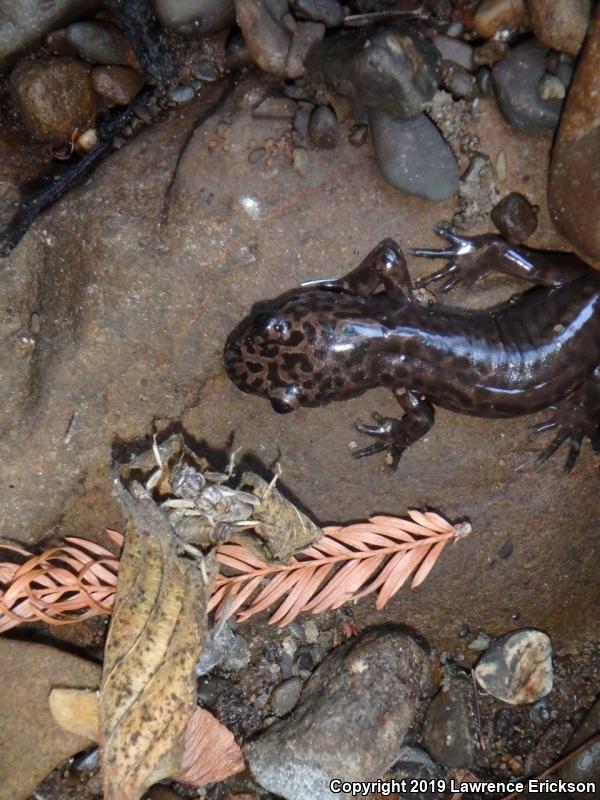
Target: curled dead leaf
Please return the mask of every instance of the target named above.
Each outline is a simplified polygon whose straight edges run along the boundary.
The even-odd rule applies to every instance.
[[[117,496],[127,519],[127,529],[120,567],[115,607],[106,645],[100,696],[101,748],[105,800],[137,800],[151,784],[180,772],[184,751],[184,734],[196,707],[195,666],[199,658],[206,629],[206,600],[210,592],[208,559],[196,563],[178,553],[177,540],[165,514],[144,491],[136,491],[136,497],[119,485]]]

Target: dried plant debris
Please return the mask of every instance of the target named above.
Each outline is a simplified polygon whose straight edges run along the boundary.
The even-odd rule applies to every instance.
[[[6,586],[4,591],[0,590],[0,634],[22,623],[40,620],[57,625],[67,624],[94,616],[111,613],[116,589],[116,578],[119,567],[119,559],[103,547],[87,540],[68,536],[65,545],[48,548],[37,557],[23,548],[8,544],[0,544],[0,549],[13,557],[26,558],[24,563],[0,562],[0,582]],[[122,535],[108,530],[109,535],[122,545]]]
[[[241,545],[234,543],[223,545],[216,555],[221,567],[235,573],[217,577],[214,593],[209,603],[209,610],[217,610],[217,615],[238,613],[240,622],[278,602],[280,604],[268,622],[282,626],[287,625],[302,612],[318,613],[338,607],[377,591],[376,608],[382,609],[412,575],[411,587],[415,588],[425,580],[448,542],[468,534],[471,529],[467,522],[454,527],[436,513],[409,511],[410,520],[384,516],[372,517],[369,522],[342,527],[336,526],[325,528],[323,536],[314,544],[303,551],[287,565],[267,564]]]
[[[117,495],[127,520],[125,543],[121,560],[115,607],[106,645],[99,701],[100,713],[100,740],[105,800],[125,800],[139,798],[153,783],[180,772],[184,754],[184,734],[196,707],[195,667],[200,655],[206,628],[206,605],[212,578],[211,555],[198,554],[194,560],[181,555],[176,534],[165,512],[139,483],[133,482],[130,492],[118,482]]]
[[[321,537],[322,530],[275,488],[275,479],[268,483],[254,473],[246,472],[242,477],[240,488],[260,501],[253,507],[253,520],[259,523],[254,529],[254,538],[239,533],[235,540],[256,551],[263,558],[285,562],[291,558],[292,554],[304,548]]]
[[[456,540],[470,531],[470,527],[466,522],[452,527],[445,521],[438,523],[449,527],[444,531],[431,527],[431,518],[443,519],[427,512],[418,518],[428,520],[420,527],[425,536],[411,544],[411,530],[413,539],[415,527],[408,531],[404,529],[412,523],[395,517],[374,517],[369,522],[342,527],[338,526],[324,529],[324,536],[311,547],[304,549],[287,565],[269,563],[255,554],[255,548],[251,549],[237,542],[223,545],[217,550],[217,562],[219,567],[234,574],[220,574],[214,584],[210,607],[220,610],[223,619],[246,605],[240,617],[245,619],[274,603],[286,592],[277,587],[285,576],[298,576],[305,580],[310,568],[315,568],[311,578],[316,579],[320,576],[323,583],[330,574],[332,580],[336,569],[352,562],[365,560],[371,569],[379,556],[386,557],[385,537],[390,537],[390,530],[401,532],[409,538],[391,543],[391,554],[397,554],[398,560],[413,549],[415,562],[417,555],[422,556],[422,563],[411,584],[413,588],[423,581],[439,556],[448,539]],[[108,575],[106,590],[112,587],[100,611],[90,607],[87,600],[88,592],[78,590],[77,575],[57,566],[43,555],[32,558],[20,568],[21,576],[18,594],[10,592],[15,604],[9,611],[11,616],[0,613],[0,632],[20,623],[42,618],[54,624],[57,615],[50,600],[44,600],[44,611],[37,613],[38,592],[45,595],[46,587],[37,588],[38,579],[36,571],[28,569],[29,563],[41,563],[42,572],[55,585],[59,576],[54,574],[58,569],[65,573],[64,584],[70,587],[72,609],[69,617],[70,621],[100,613],[111,613],[118,562],[107,550],[95,545],[103,562],[110,557],[115,568]],[[252,593],[241,595],[242,589],[247,591],[249,583],[256,578],[260,579],[253,586],[270,589],[271,602],[264,606],[258,603],[258,595],[251,604],[246,604]],[[347,602],[366,595],[365,587],[349,595]],[[381,576],[382,568],[377,577],[382,581],[378,602],[387,602]],[[108,531],[117,544],[122,544],[122,535],[114,531]],[[20,604],[32,597],[27,607],[28,616],[23,615]],[[287,624],[276,616],[269,621],[282,625]],[[327,556],[320,552],[322,548],[336,549]],[[389,586],[398,573],[389,567],[391,573]],[[322,609],[312,608],[302,608],[317,613]],[[364,551],[365,536],[370,543]],[[372,546],[377,540],[383,549]],[[329,572],[318,569],[330,565]],[[407,560],[403,565],[403,569],[413,562]],[[344,540],[345,548],[339,544],[341,536]],[[4,596],[5,603],[12,584]],[[0,563],[0,574],[6,565]],[[277,584],[273,585],[276,576],[280,576]],[[413,521],[418,512],[411,513]]]
[[[295,551],[303,548],[320,536],[320,529],[274,488],[279,472],[269,484],[250,472],[245,472],[239,485],[234,486],[235,452],[231,457],[225,473],[211,471],[207,461],[197,456],[186,444],[181,434],[175,434],[121,468],[122,478],[144,475],[146,488],[167,512],[170,522],[181,540],[191,546],[205,548],[230,540],[245,531],[252,531],[253,535],[243,537],[243,542],[256,548],[263,557],[287,561]]]
[[[200,707],[196,707],[185,730],[183,737],[183,753],[179,772],[170,777],[180,782],[199,786],[220,782],[244,769],[245,763],[241,749],[235,740],[233,734],[208,711]],[[94,742],[98,742],[100,730],[100,718],[97,691],[86,689],[70,689],[56,688],[50,693],[49,702],[52,715],[58,725],[69,732],[85,737]]]
[[[196,709],[185,732],[184,749],[180,772],[175,777],[178,781],[199,786],[219,782],[245,769],[245,762],[241,749],[235,741],[233,734],[210,713],[201,707]]]

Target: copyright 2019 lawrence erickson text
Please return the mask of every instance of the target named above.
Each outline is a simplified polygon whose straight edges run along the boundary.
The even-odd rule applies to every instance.
[[[414,779],[363,781],[347,781],[339,779],[330,780],[330,791],[334,794],[349,795],[353,797],[375,793],[386,796],[402,793],[404,794],[419,793],[430,791],[445,792],[517,794],[538,794],[544,796],[566,792],[576,794],[594,794],[597,790],[595,782],[573,782],[550,777],[543,779],[532,778],[520,781],[457,781],[453,779],[425,780]]]

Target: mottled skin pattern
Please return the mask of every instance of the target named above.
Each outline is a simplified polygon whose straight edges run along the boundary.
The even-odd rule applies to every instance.
[[[276,411],[284,414],[302,405],[314,406],[355,397],[376,386],[390,387],[406,413],[400,420],[375,415],[375,426],[356,422],[357,429],[375,438],[375,443],[357,453],[358,457],[388,449],[390,462],[395,468],[403,451],[432,427],[435,405],[458,412],[490,417],[510,417],[552,408],[552,418],[534,427],[536,431],[555,429],[558,435],[537,460],[546,460],[565,440],[571,444],[565,468],[572,469],[584,436],[588,436],[597,450],[600,446],[600,275],[570,254],[549,253],[514,247],[495,235],[462,237],[447,227],[438,230],[451,244],[443,250],[413,249],[415,255],[449,259],[443,269],[418,282],[418,287],[434,283],[443,292],[462,282],[468,286],[489,270],[524,277],[537,287],[492,309],[471,311],[437,305],[426,307],[415,301],[403,254],[393,240],[382,241],[355,270],[342,279],[318,282],[291,291],[274,300],[260,305],[229,335],[224,352],[227,374],[242,391],[268,397]]]

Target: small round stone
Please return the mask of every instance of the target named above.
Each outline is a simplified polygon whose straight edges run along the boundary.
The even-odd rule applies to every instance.
[[[476,77],[460,65],[454,62],[444,60],[442,63],[442,86],[456,98],[472,99],[478,95],[478,86]]]
[[[339,127],[336,115],[329,106],[320,106],[314,110],[310,118],[308,126],[308,134],[313,144],[320,149],[331,149],[335,147],[339,140]]]
[[[528,40],[513,47],[507,57],[495,65],[492,71],[492,80],[497,101],[502,114],[512,127],[518,130],[532,132],[547,130],[554,130],[558,123],[563,102],[557,98],[543,99],[538,92],[539,84],[545,73],[546,48],[535,40]]]
[[[80,57],[92,63],[98,64],[127,66],[135,64],[135,57],[129,44],[118,27],[111,22],[100,20],[84,20],[69,25],[65,30],[66,41],[72,46]]]
[[[70,139],[72,133],[75,128],[86,129],[92,125],[96,114],[96,97],[93,91],[90,78],[90,67],[76,60],[69,58],[52,58],[20,63],[13,72],[10,79],[13,99],[24,127],[38,140],[59,144]]]
[[[294,708],[298,701],[304,685],[303,679],[296,677],[291,677],[278,685],[273,691],[270,698],[270,707],[273,713],[278,717],[282,717],[286,715]]]
[[[520,244],[526,241],[536,230],[538,222],[536,209],[522,193],[512,192],[502,199],[494,208],[491,213],[491,219],[503,237],[515,244]]]
[[[194,88],[188,85],[186,86],[181,86],[175,87],[168,92],[168,99],[172,102],[179,104],[184,104],[189,102],[194,98],[195,94]]]
[[[424,113],[411,120],[397,119],[381,112],[374,112],[369,115],[371,133],[378,165],[385,179],[397,189],[434,201],[442,201],[449,197],[457,190],[460,176],[458,163],[454,154],[433,122]]]
[[[91,75],[92,85],[95,91],[111,105],[126,106],[138,93],[144,84],[144,79],[139,73],[129,67],[111,66],[98,66],[93,69]]]
[[[213,34],[226,29],[235,21],[234,0],[154,0],[156,13],[162,25],[183,34],[203,36]]]
[[[538,95],[544,100],[554,99],[563,100],[566,94],[566,88],[558,76],[546,74],[542,79],[538,87]]]
[[[363,146],[366,142],[368,138],[368,125],[362,124],[355,126],[351,131],[349,137],[349,143],[355,147],[359,147]]]
[[[540,630],[526,629],[511,633],[499,639],[480,659],[475,669],[475,675],[478,685],[494,697],[512,705],[532,703],[549,694],[553,685],[552,648],[550,638]]]

